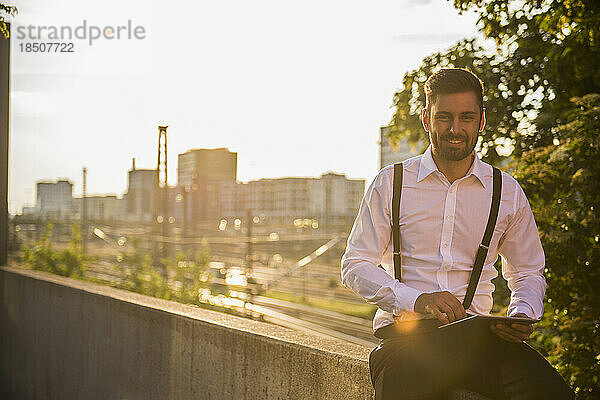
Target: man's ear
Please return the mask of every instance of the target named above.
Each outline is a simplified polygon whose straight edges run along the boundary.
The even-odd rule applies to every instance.
[[[429,115],[427,111],[427,107],[422,110],[422,119],[421,117],[423,127],[426,132],[429,132],[430,130],[430,126]]]
[[[486,109],[484,108],[482,108],[480,123],[479,132],[483,132],[486,122]]]

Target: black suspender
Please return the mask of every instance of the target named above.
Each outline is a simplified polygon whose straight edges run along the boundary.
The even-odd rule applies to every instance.
[[[399,227],[399,215],[400,201],[402,189],[403,173],[403,167],[402,163],[395,163],[394,168],[393,193],[392,196],[392,229],[393,251],[394,272],[397,280],[401,281],[401,267],[402,263],[401,254],[401,249]]]
[[[481,273],[483,265],[487,256],[492,235],[497,219],[501,197],[502,181],[501,172],[495,167],[493,167],[493,189],[491,206],[485,233],[479,246],[471,273],[469,283],[463,303],[463,307],[467,309],[470,307]],[[394,271],[396,279],[401,280],[401,250],[399,224],[399,214],[403,174],[403,166],[401,162],[394,165],[394,173],[392,203],[392,230],[393,252]]]
[[[463,307],[467,309],[470,307],[481,273],[483,265],[487,256],[488,251],[494,228],[497,220],[499,209],[502,185],[501,171],[494,167],[493,168],[493,189],[491,207],[485,232],[477,252],[473,268],[470,275],[469,283],[463,303]]]

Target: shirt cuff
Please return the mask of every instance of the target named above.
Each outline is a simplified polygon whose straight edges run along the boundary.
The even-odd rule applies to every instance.
[[[527,317],[532,318],[536,318],[536,317],[535,313],[532,307],[525,303],[519,303],[521,304],[514,305],[510,305],[507,312],[507,316],[511,317],[519,313],[525,314]]]
[[[418,297],[425,292],[419,290],[408,286],[405,284],[400,284],[394,289],[397,301],[396,302],[396,306],[393,313],[396,316],[403,312],[407,311],[414,312],[414,305]]]

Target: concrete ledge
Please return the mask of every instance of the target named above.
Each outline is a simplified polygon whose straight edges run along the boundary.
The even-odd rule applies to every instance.
[[[2,335],[0,360],[1,398],[116,399],[370,399],[372,395],[367,362],[370,349],[267,324],[94,284],[35,271],[5,267],[0,269],[0,282]]]
[[[371,399],[373,394],[369,378],[368,357],[370,348],[173,302],[86,282],[35,271],[11,267],[0,267],[0,320],[2,332],[0,343],[0,398],[13,399],[309,399]],[[482,400],[479,396],[465,392],[456,392],[453,400]]]

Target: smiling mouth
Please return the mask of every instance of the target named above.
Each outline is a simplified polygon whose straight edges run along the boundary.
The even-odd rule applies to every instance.
[[[464,139],[455,139],[457,138],[449,139],[448,138],[444,140],[451,145],[460,145],[466,142],[465,141]]]

